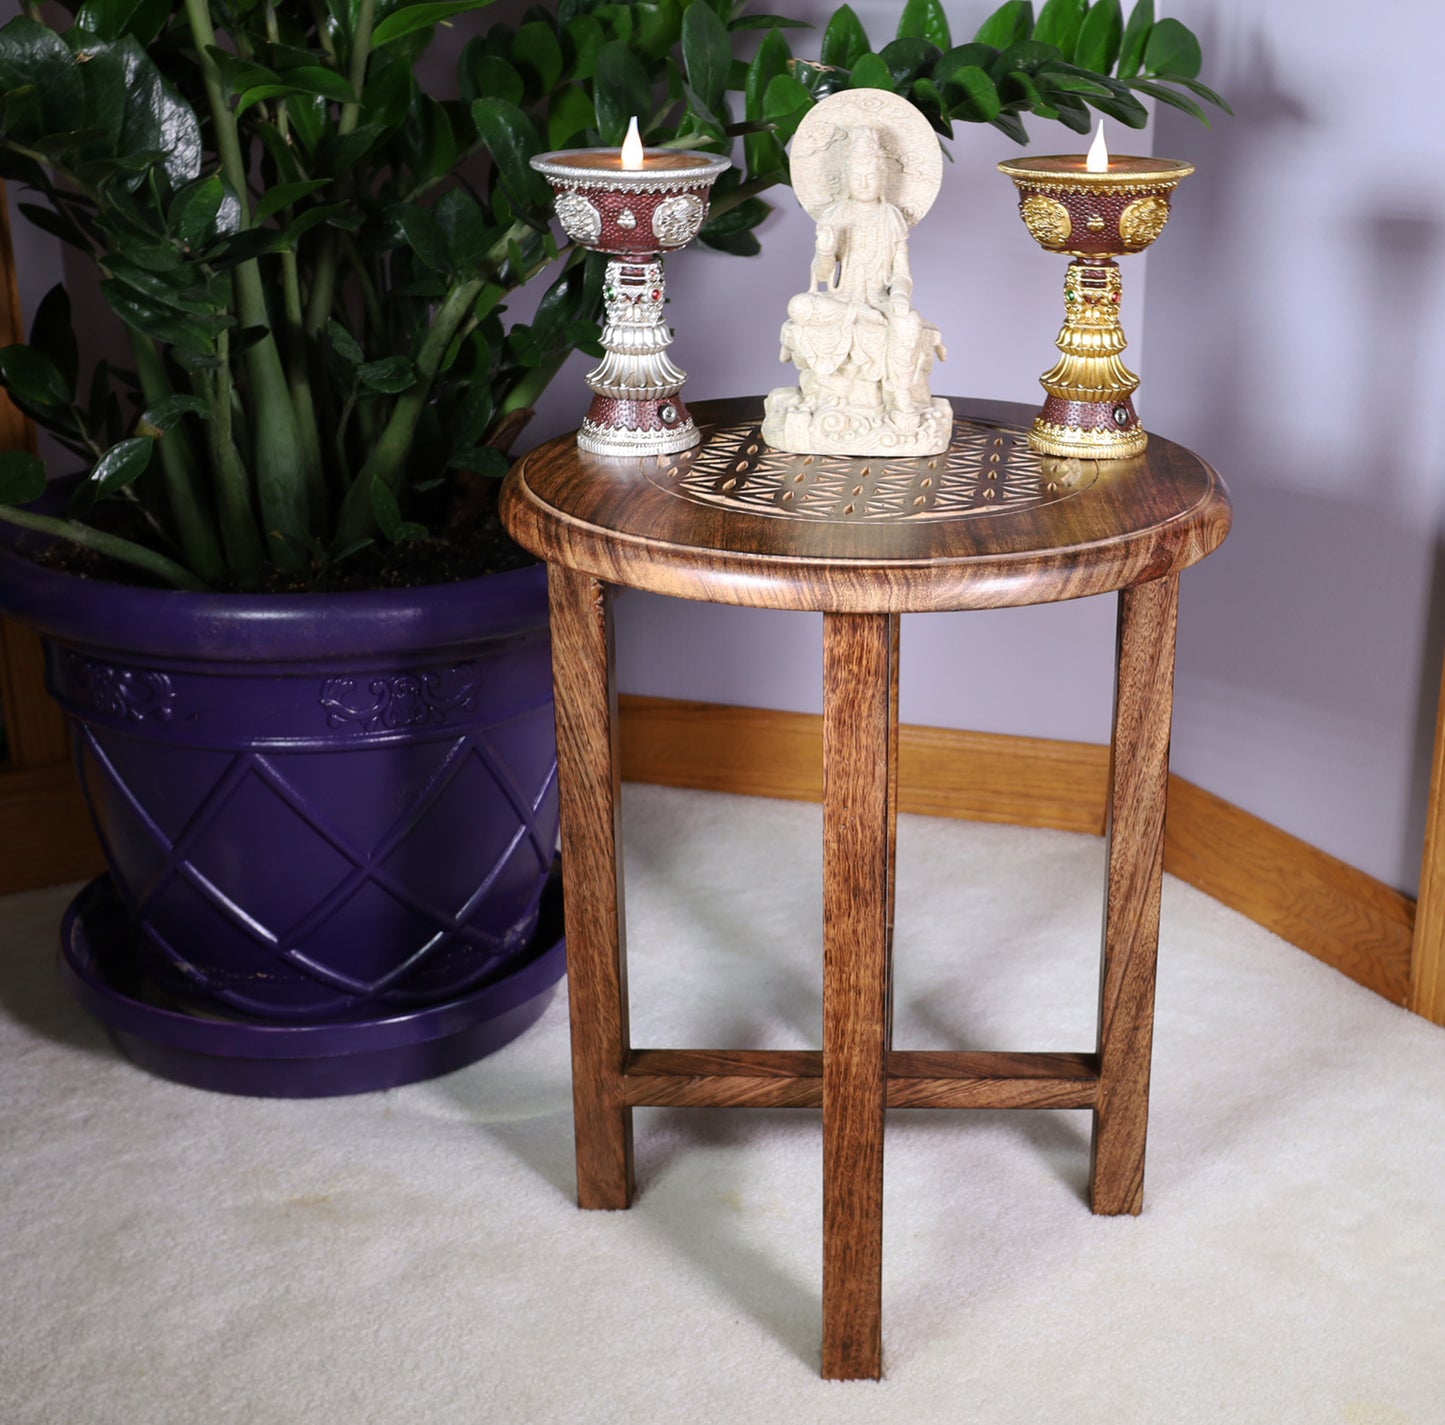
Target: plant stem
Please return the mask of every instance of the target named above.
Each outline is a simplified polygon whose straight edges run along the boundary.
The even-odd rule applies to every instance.
[[[432,383],[455,333],[465,319],[483,286],[483,279],[477,278],[455,285],[446,297],[416,357],[417,381],[400,395],[383,430],[344,501],[335,541],[342,546],[369,535],[373,528],[370,487],[374,479],[383,480],[394,492],[400,489],[416,425],[430,395]]]
[[[201,479],[202,467],[185,430],[177,426],[156,439],[171,520],[185,558],[203,580],[216,583],[227,572],[222,546],[209,510],[210,501]],[[154,405],[173,393],[162,361],[151,339],[128,327],[137,377],[147,406]]]
[[[92,549],[105,556],[152,573],[178,589],[203,592],[206,584],[191,571],[163,554],[120,536],[114,535],[71,520],[38,514],[8,506],[0,506],[0,520]]]
[[[331,314],[339,249],[337,234],[327,235],[316,265],[306,313],[305,330],[308,336],[316,336]],[[355,93],[361,94],[370,57],[370,43],[377,0],[360,0],[348,68],[348,80]],[[344,137],[355,130],[360,117],[360,103],[342,104],[337,123],[337,137]]]
[[[232,377],[228,360],[228,334],[223,332],[218,342],[223,364],[205,380],[209,388],[207,395],[212,414],[206,426],[215,476],[221,527],[228,562],[236,578],[245,586],[259,585],[265,562],[265,551],[257,531],[250,487],[245,467],[232,435]]]
[[[285,567],[297,567],[309,539],[307,514],[310,504],[323,509],[327,500],[321,470],[308,468],[296,415],[271,324],[258,264],[254,259],[237,265],[232,277],[240,327],[265,329],[267,335],[247,348],[245,359],[252,398],[256,485],[273,561]],[[225,176],[238,197],[242,223],[248,225],[247,174],[236,119],[226,102],[218,68],[207,49],[217,43],[206,0],[183,0],[197,49],[211,113],[217,150]]]

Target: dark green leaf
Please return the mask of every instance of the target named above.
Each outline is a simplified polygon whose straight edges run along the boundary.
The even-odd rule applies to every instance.
[[[494,408],[494,397],[488,386],[481,381],[473,384],[453,410],[449,424],[449,433],[458,448],[472,447],[482,440],[491,424]]]
[[[955,70],[967,66],[977,67],[987,70],[1000,53],[995,47],[971,43],[953,48],[941,57],[932,70],[931,77],[936,85],[942,85]]]
[[[1154,0],[1136,0],[1124,30],[1118,67],[1118,76],[1126,80],[1137,74],[1142,66],[1145,49],[1154,21]]]
[[[711,235],[704,229],[699,234],[698,241],[709,248],[737,256],[755,256],[762,250],[759,240],[749,231]]]
[[[195,396],[183,395],[172,395],[147,408],[138,419],[137,427],[145,434],[162,433],[174,427],[188,414],[193,414],[204,420],[210,418],[210,409],[206,402]]]
[[[1053,47],[1029,40],[1025,40],[1016,43],[1001,51],[990,66],[989,72],[997,79],[1012,71],[1021,71],[1030,75],[1043,65],[1058,62],[1063,58]]]
[[[1132,88],[1144,93],[1157,100],[1191,115],[1209,127],[1210,123],[1207,114],[1199,104],[1192,99],[1160,84],[1152,81],[1136,79],[1130,82]]]
[[[284,79],[296,91],[315,95],[334,102],[345,104],[359,103],[359,97],[346,79],[335,71],[321,65],[305,65],[285,70]]]
[[[1040,11],[1032,32],[1032,38],[1039,42],[1052,45],[1064,54],[1072,54],[1088,8],[1089,0],[1047,0]]]
[[[387,539],[394,542],[401,538],[403,523],[401,512],[396,496],[383,480],[373,477],[369,492],[371,511],[378,527]]]
[[[101,282],[101,291],[108,305],[127,325],[144,334],[196,356],[213,356],[215,336],[229,325],[227,321],[179,314],[138,298],[133,291],[116,282]]]
[[[220,212],[226,193],[224,185],[218,172],[198,180],[182,188],[169,204],[166,215],[167,226],[189,246],[196,246],[209,234]]]
[[[1144,68],[1155,73],[1170,73],[1193,79],[1197,78],[1202,62],[1201,50],[1198,41],[1192,32],[1178,20],[1167,18],[1157,22],[1150,31],[1145,49]]]
[[[633,6],[636,24],[632,45],[650,62],[658,62],[680,42],[683,9],[678,0],[654,0],[654,3],[640,3]]]
[[[684,12],[681,28],[681,41],[686,74],[689,83],[710,113],[721,113],[731,59],[731,43],[724,25],[709,3],[694,3]]]
[[[450,468],[461,469],[481,478],[499,480],[505,476],[511,464],[502,452],[491,446],[471,446],[455,451],[448,462]]]
[[[595,64],[594,93],[601,144],[611,147],[621,146],[630,117],[646,118],[652,108],[651,88],[647,73],[640,59],[621,41],[610,41],[598,50]]]
[[[234,96],[258,85],[281,83],[280,77],[277,72],[253,61],[246,59],[215,45],[207,47],[207,53],[215,61],[225,88]]]
[[[327,154],[327,161],[331,171],[337,174],[349,174],[386,134],[385,126],[378,124],[364,124],[347,134],[338,136],[334,148]],[[363,111],[368,108],[364,100]]]
[[[105,41],[112,41],[122,34],[132,14],[138,6],[140,0],[87,0],[75,13],[76,28],[90,33]]]
[[[1180,85],[1220,108],[1225,112],[1232,115],[1233,110],[1226,100],[1210,87],[1195,79],[1172,73],[1162,73],[1155,76],[1157,82]]]
[[[771,205],[759,198],[753,197],[738,203],[707,222],[702,230],[712,236],[752,230],[760,225],[773,210]]]
[[[520,68],[530,71],[534,79],[533,92],[540,95],[550,95],[562,75],[564,60],[554,27],[549,21],[535,20],[521,26],[517,32],[513,47],[513,62]]]
[[[1147,109],[1131,95],[1115,95],[1107,99],[1101,96],[1085,95],[1086,102],[1100,113],[1135,129],[1141,129],[1147,127],[1149,115]]]
[[[779,141],[786,143],[813,104],[813,97],[801,82],[788,73],[774,78],[769,85],[764,98],[764,115],[775,126]]]
[[[102,455],[88,475],[86,482],[94,499],[102,499],[119,491],[137,479],[149,466],[154,448],[154,437],[140,436],[124,440],[113,446]]]
[[[1022,102],[1024,106],[1041,117],[1054,120],[1059,117],[1058,112],[1042,94],[1031,75],[1023,71],[1014,70],[1005,75],[1001,85],[1001,94],[1007,103],[1016,104]]]
[[[942,88],[950,117],[976,122],[988,122],[997,117],[1001,109],[1001,100],[995,83],[983,69],[974,65],[966,65],[952,71]]]
[[[1019,115],[1012,112],[1002,112],[988,122],[1020,145],[1025,145],[1029,142],[1027,132]]]
[[[392,215],[413,251],[423,264],[440,273],[447,273],[450,269],[450,255],[445,233],[432,212],[415,204],[404,204],[395,209]]]
[[[878,54],[866,54],[854,65],[850,79],[849,88],[874,88],[892,91],[895,87],[892,73],[887,63]]]
[[[1083,23],[1073,55],[1073,63],[1097,73],[1110,73],[1119,57],[1124,25],[1119,0],[1096,0]]]
[[[67,215],[39,205],[21,202],[17,204],[19,211],[36,227],[87,253],[94,250],[91,242],[79,225]]]
[[[72,391],[77,386],[79,367],[78,347],[72,322],[70,301],[65,286],[59,282],[44,295],[36,309],[29,335],[29,345],[50,359]]]
[[[416,369],[411,359],[403,355],[392,355],[379,360],[360,364],[356,369],[356,375],[362,385],[370,391],[384,394],[395,395],[407,390],[416,383]]]
[[[574,80],[581,81],[591,78],[594,74],[596,54],[606,41],[607,37],[600,22],[593,15],[582,15],[565,25],[565,32],[573,53],[571,75]]]
[[[332,349],[347,365],[354,366],[361,364],[364,359],[363,349],[352,334],[338,321],[333,318],[327,321],[325,328]]]
[[[879,52],[879,56],[888,67],[896,91],[903,92],[920,71],[931,67],[941,57],[938,48],[925,39],[906,37],[891,41]]]
[[[0,30],[0,90],[24,92],[24,109],[33,119],[35,132],[54,133],[71,128],[84,105],[83,85],[74,56],[62,39],[46,26],[22,15],[13,19]]]
[[[526,87],[522,75],[507,59],[488,53],[475,41],[467,47],[460,73],[462,98],[470,102],[482,97],[496,97],[515,104],[521,104],[525,97]]]
[[[474,274],[484,258],[488,244],[488,220],[481,207],[473,197],[462,188],[449,190],[438,202],[433,210],[437,221],[445,234],[450,261],[450,270],[463,275]]]
[[[743,31],[763,29],[800,28],[814,28],[810,22],[791,19],[773,15],[760,14],[741,17],[729,21],[728,28],[732,31]]]
[[[328,186],[330,179],[314,179],[279,183],[272,187],[263,194],[252,215],[252,221],[258,225],[265,223],[268,219],[285,208],[292,206],[297,200]]]
[[[74,400],[74,385],[66,380],[56,363],[46,354],[32,347],[15,343],[0,350],[0,382],[22,403],[40,409],[64,408]]]
[[[975,42],[991,45],[1001,50],[1030,36],[1033,25],[1033,12],[1030,0],[1007,0],[986,19],[974,36]]]
[[[553,150],[579,145],[585,141],[585,132],[597,124],[596,111],[591,97],[582,85],[568,85],[563,87],[552,97],[548,117],[548,143]]]
[[[161,151],[167,154],[163,165],[173,188],[199,177],[203,155],[200,126],[195,112],[168,81],[132,36],[126,36],[114,46],[124,65],[126,76],[125,122],[118,150],[127,153]]]
[[[825,30],[821,53],[821,64],[851,70],[860,58],[871,51],[871,45],[859,18],[849,5],[843,4],[832,16]]]
[[[914,37],[922,39],[945,51],[951,48],[952,44],[947,18],[940,0],[908,0],[904,7],[897,31],[898,38]]]
[[[482,98],[472,105],[472,117],[482,141],[490,152],[500,178],[513,200],[525,210],[546,211],[549,191],[545,182],[530,166],[529,159],[543,151],[543,143],[529,117],[519,108],[502,100]]]
[[[395,9],[375,26],[372,33],[372,46],[379,48],[416,31],[445,21],[456,15],[482,8],[491,0],[428,0],[428,2],[412,4]]]
[[[0,505],[23,505],[37,499],[44,494],[46,486],[45,468],[40,459],[26,450],[0,451]]]

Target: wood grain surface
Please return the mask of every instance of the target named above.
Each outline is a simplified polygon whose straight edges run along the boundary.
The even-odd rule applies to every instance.
[[[515,464],[502,489],[502,520],[520,544],[550,562],[561,562],[615,583],[711,602],[843,612],[898,612],[997,607],[1039,603],[1110,591],[1178,571],[1206,555],[1224,539],[1230,520],[1229,498],[1217,475],[1191,452],[1154,435],[1144,455],[1117,462],[1058,462],[1040,478],[1075,481],[1082,487],[1071,499],[964,510],[933,518],[804,517],[779,507],[767,512],[701,503],[678,492],[686,455],[646,461],[584,454],[570,434],[544,444]],[[974,422],[1022,436],[1034,413],[1023,405],[953,399],[961,431]],[[706,445],[712,433],[762,419],[759,397],[693,406]],[[812,457],[794,456],[800,481]]]
[[[1162,873],[1178,588],[1176,575],[1121,592],[1118,621],[1118,646],[1107,845],[1107,864],[1098,1035],[1100,1086],[1094,1113],[1090,1183],[1091,1209],[1100,1214],[1140,1213],[1142,1202]]]
[[[823,1127],[823,1375],[837,1380],[880,1377],[883,1154],[887,1056],[890,1038],[889,894],[893,881],[894,796],[889,754],[895,739],[897,615],[828,613],[824,621],[824,814]]]
[[[629,1048],[625,931],[620,824],[620,774],[609,589],[584,573],[553,565],[548,579],[556,708],[562,856],[568,872],[565,901],[579,1207],[621,1209],[630,1206],[634,1189],[632,1114],[623,1094],[623,1075]]]
[[[1408,985],[1408,1008],[1438,1024],[1445,1025],[1445,678],[1438,704],[1430,788],[1421,867],[1418,912],[1412,943],[1412,956]]]

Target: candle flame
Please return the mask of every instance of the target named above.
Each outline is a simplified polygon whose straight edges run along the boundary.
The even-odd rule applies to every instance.
[[[1104,173],[1108,171],[1109,157],[1107,146],[1105,141],[1102,120],[1100,120],[1096,134],[1087,155],[1086,164],[1086,171],[1090,173]]]
[[[625,170],[636,171],[644,168],[644,151],[639,132],[637,119],[634,115],[630,120],[628,130],[621,148],[621,167]]]

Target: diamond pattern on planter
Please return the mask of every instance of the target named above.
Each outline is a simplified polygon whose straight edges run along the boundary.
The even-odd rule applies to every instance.
[[[351,865],[303,811],[299,811],[285,794],[269,785],[260,768],[252,765],[242,780],[210,808],[212,815],[188,845],[185,858],[208,884],[248,914],[276,939],[283,936],[307,904],[337,885]],[[236,825],[265,827],[265,837],[236,835]],[[295,885],[294,869],[303,865],[307,868],[305,889]]]

